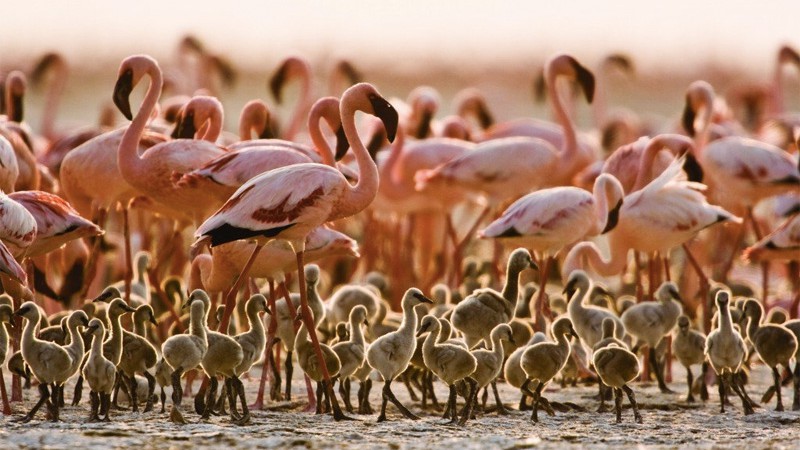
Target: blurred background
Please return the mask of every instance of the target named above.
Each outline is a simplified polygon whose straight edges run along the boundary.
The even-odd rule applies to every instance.
[[[557,52],[568,52],[593,69],[610,53],[626,53],[635,65],[634,75],[612,74],[607,81],[608,104],[627,107],[643,115],[668,120],[679,115],[685,88],[695,78],[710,80],[720,94],[738,84],[770,81],[781,44],[800,45],[800,1],[780,0],[766,2],[674,0],[667,2],[573,0],[554,2],[451,0],[314,1],[310,0],[276,1],[253,0],[216,2],[148,0],[128,1],[87,0],[64,2],[38,0],[8,3],[3,8],[0,30],[0,73],[16,68],[29,72],[37,59],[46,52],[59,51],[69,63],[70,73],[57,123],[65,126],[96,120],[98,108],[109,99],[120,60],[131,53],[153,54],[165,68],[176,65],[178,42],[188,34],[196,36],[209,51],[226,59],[237,72],[235,84],[220,87],[219,95],[226,107],[226,122],[230,128],[236,123],[239,108],[250,98],[258,97],[274,103],[267,90],[267,79],[285,56],[300,55],[309,59],[318,76],[317,95],[329,94],[324,76],[339,59],[346,59],[386,94],[404,98],[412,88],[423,83],[439,89],[443,99],[441,115],[451,112],[453,94],[468,85],[482,88],[498,120],[523,115],[548,115],[547,104],[533,102],[533,81],[545,58]],[[35,129],[42,107],[42,89],[29,89],[26,119]],[[796,110],[800,104],[800,85],[796,72],[786,84],[788,110]],[[287,114],[292,102],[275,107],[278,115]],[[581,121],[587,121],[588,111],[580,104]]]

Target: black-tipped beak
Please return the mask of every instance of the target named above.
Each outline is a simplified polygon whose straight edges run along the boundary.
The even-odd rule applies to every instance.
[[[89,319],[85,317],[81,317],[81,323],[84,327],[88,327],[89,325]]]
[[[12,313],[13,318],[14,317],[20,317],[22,316],[24,312],[20,309],[17,310]]]
[[[514,336],[509,336],[508,342],[513,345],[516,345],[516,342],[514,338],[512,337]]]
[[[704,177],[704,172],[702,168],[693,154],[687,151],[683,166],[683,170],[687,175],[688,180],[694,182],[702,182]]]
[[[124,305],[123,308],[126,311],[132,313],[136,311],[136,309],[128,305]]]
[[[181,310],[184,310],[188,308],[191,303],[191,300],[189,300],[185,302],[181,305]]]
[[[194,113],[193,111],[188,111],[190,112],[185,113],[178,123],[172,135],[173,139],[193,139],[197,130],[195,126]]]
[[[347,138],[344,131],[344,129],[341,125],[336,132],[336,145],[335,160],[338,161],[342,159],[345,155],[350,146]]]
[[[294,319],[295,322],[301,322],[302,320],[302,313],[300,312],[298,312]]]
[[[687,94],[685,104],[682,116],[682,125],[684,129],[690,137],[694,137],[696,132],[694,125],[695,120],[696,116],[696,112],[691,104],[691,100]]]
[[[434,116],[433,112],[429,111],[425,111],[420,121],[419,126],[414,134],[417,139],[423,139],[427,137],[430,133],[431,129],[431,124]]]
[[[587,102],[592,103],[595,89],[595,77],[590,71],[573,59],[572,58],[571,63],[576,73],[576,77],[578,82],[581,86]]]
[[[601,234],[604,234],[612,230],[617,226],[619,219],[619,214],[623,203],[621,198],[615,207],[609,211],[607,218],[607,222]]]
[[[288,68],[289,68],[287,64],[283,64],[270,79],[269,83],[269,87],[272,95],[275,99],[278,104],[282,104],[282,90],[287,78]]]
[[[151,316],[149,319],[149,322],[155,326],[159,325],[158,324],[155,318]]]
[[[128,120],[132,120],[133,118],[130,106],[130,101],[129,97],[133,89],[133,73],[132,69],[128,69],[120,75],[116,83],[113,93],[113,99],[114,103],[120,111]]]
[[[92,325],[87,327],[87,331],[90,335],[92,333],[100,327],[97,325]]]
[[[24,113],[23,95],[14,94],[11,97],[13,108],[13,115],[9,118],[14,122],[20,123],[23,121]]]
[[[539,268],[539,267],[537,263],[531,259],[529,265],[530,269],[537,270],[538,272]]]
[[[426,303],[433,304],[433,301],[427,297],[422,294],[415,292],[412,295],[416,298],[422,303]]]
[[[570,336],[575,337],[573,338],[579,339],[579,337],[573,328],[570,328]]]
[[[373,94],[369,96],[369,99],[376,116],[381,119],[386,130],[388,141],[393,142],[397,132],[399,118],[396,110],[389,102],[382,97]]]

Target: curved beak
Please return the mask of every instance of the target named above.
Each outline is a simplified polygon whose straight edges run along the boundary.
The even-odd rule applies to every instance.
[[[102,302],[106,302],[112,297],[112,293],[103,291],[104,292],[99,295],[92,300],[93,303]]]
[[[393,142],[397,132],[399,118],[396,110],[387,100],[377,95],[370,95],[369,100],[373,108],[375,115],[382,121],[387,133],[387,137],[390,142]]]
[[[341,125],[336,131],[336,145],[335,160],[338,161],[342,159],[345,155],[350,146],[347,138],[344,131],[344,129]]]
[[[120,75],[115,85],[113,93],[113,102],[124,116],[129,120],[133,119],[131,110],[129,97],[133,89],[133,73],[132,69],[128,69]]]
[[[433,301],[429,298],[422,294],[416,293],[411,294],[421,302],[424,303],[433,304]]]

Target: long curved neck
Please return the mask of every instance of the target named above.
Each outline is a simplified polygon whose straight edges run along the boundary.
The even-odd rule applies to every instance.
[[[321,102],[314,106],[308,115],[308,131],[313,144],[317,152],[320,156],[323,164],[333,167],[335,167],[334,154],[330,147],[321,130],[321,120],[324,116],[329,125],[333,122],[332,118],[339,116],[338,101],[332,97],[317,101]]]
[[[573,295],[571,299],[568,299],[568,310],[570,317],[573,317],[586,309],[585,308],[583,301],[590,287],[582,284],[578,286],[577,293]]]
[[[588,265],[601,276],[611,276],[619,274],[624,268],[626,264],[627,248],[620,245],[614,245],[613,238],[610,242],[611,255],[608,259],[604,259],[601,255],[600,250],[594,242],[582,242],[577,245],[570,251],[564,264],[563,273],[568,275],[572,270],[585,268]]]
[[[343,199],[338,204],[330,220],[351,216],[365,209],[374,199],[377,193],[379,178],[378,170],[358,134],[355,122],[356,108],[346,102],[340,103],[342,125],[349,143],[354,153],[359,172],[359,177],[357,183],[347,189]]]
[[[214,108],[211,113],[206,123],[205,130],[201,139],[213,143],[217,141],[222,131],[222,125],[224,120],[222,111],[218,108]]]
[[[21,338],[21,346],[23,350],[32,343],[37,340],[35,333],[36,328],[41,319],[38,314],[33,320],[28,319],[25,325]]]
[[[561,151],[561,160],[570,161],[577,151],[577,138],[575,128],[571,118],[564,105],[563,99],[559,94],[557,83],[559,76],[558,71],[549,71],[547,74],[548,93],[556,120],[562,125],[563,129],[564,142]]]
[[[569,355],[571,348],[570,342],[569,338],[566,333],[563,333],[559,335],[558,334],[557,339],[558,347],[564,354]]]
[[[139,142],[150,116],[155,109],[163,87],[163,79],[160,69],[154,65],[150,65],[146,72],[151,80],[140,108],[133,120],[126,130],[119,145],[118,162],[120,172],[127,181],[140,179],[146,175],[147,167],[142,163],[138,153]]]
[[[601,233],[605,228],[608,222],[608,216],[610,208],[609,196],[610,194],[606,186],[605,178],[596,183],[593,190],[593,194],[595,205],[596,220],[594,221],[594,225],[589,235],[596,235]]]
[[[143,284],[146,282],[144,273],[147,271],[147,262],[144,258],[140,258],[137,262],[137,266],[135,275],[134,280],[137,283]]]
[[[403,127],[398,127],[396,137],[389,150],[389,155],[384,161],[380,169],[380,184],[381,192],[387,194],[394,199],[409,194],[402,188],[403,184],[400,181],[402,176],[399,161],[402,155],[405,141],[405,135]]]
[[[211,255],[201,254],[196,256],[192,262],[189,281],[189,290],[192,291],[195,289],[207,289],[206,287],[211,278],[213,270],[213,263]]]
[[[309,283],[307,287],[307,293],[308,305],[311,311],[314,318],[315,325],[319,325],[322,319],[324,314],[324,304],[321,299],[318,293],[315,285]]]
[[[147,317],[143,314],[134,314],[133,326],[134,328],[134,333],[139,336],[144,337],[146,336],[146,331],[145,322],[147,321]]]

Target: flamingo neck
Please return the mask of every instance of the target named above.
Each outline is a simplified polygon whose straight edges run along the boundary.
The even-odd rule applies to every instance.
[[[557,336],[557,341],[559,349],[568,357],[571,349],[570,340],[566,333],[562,333]],[[566,357],[565,360],[566,362]]]
[[[110,318],[111,326],[111,334],[109,339],[109,343],[112,348],[109,359],[113,362],[118,363],[121,356],[122,348],[122,336],[121,315],[117,315]]]
[[[207,284],[208,286],[213,270],[212,256],[205,254],[200,255],[196,256],[192,262],[191,267],[189,283],[189,291],[192,291],[196,289],[204,289]]]
[[[621,245],[615,245],[614,239],[610,239],[610,245],[611,253],[609,259],[604,259],[601,255],[600,250],[594,242],[582,242],[577,245],[570,251],[564,264],[563,273],[568,275],[572,270],[585,268],[588,264],[597,273],[602,276],[611,276],[619,274],[624,268],[626,263],[627,248]]]
[[[731,333],[733,330],[732,320],[729,307],[726,305],[724,311],[720,311],[719,318],[719,328],[721,332],[727,333]]]
[[[41,319],[41,317],[37,314],[35,318],[27,320],[21,338],[21,348],[24,350],[37,339],[35,335],[35,331]]]
[[[335,114],[338,116],[339,112],[332,101],[319,108],[313,108],[308,117],[308,131],[313,144],[317,152],[320,156],[323,164],[333,167],[335,166],[334,154],[323,134],[321,128],[321,118],[326,117],[330,114]],[[332,122],[328,120],[329,124]]]
[[[154,65],[150,65],[145,72],[150,78],[150,83],[140,108],[133,120],[124,133],[119,146],[118,157],[119,170],[125,180],[132,184],[147,176],[148,172],[146,165],[142,161],[138,153],[139,142],[151,115],[155,109],[163,87],[163,79],[160,69]]]
[[[399,162],[402,155],[405,139],[405,134],[402,127],[398,127],[395,141],[390,147],[388,156],[380,168],[380,186],[382,191],[393,198],[399,198],[408,194],[403,188],[402,179],[401,166]]]
[[[204,132],[201,139],[213,143],[217,141],[220,136],[222,131],[223,113],[219,108],[215,108],[207,120]]]
[[[510,303],[516,304],[519,290],[519,277],[521,270],[515,265],[510,260],[507,269],[507,274],[504,287],[501,296]]]
[[[379,178],[377,167],[360,138],[355,123],[356,108],[345,102],[340,103],[342,124],[346,136],[354,153],[359,173],[358,182],[346,189],[344,197],[338,204],[329,220],[348,217],[365,209],[374,199],[377,193]]]
[[[284,135],[284,138],[292,141],[299,132],[306,114],[312,102],[311,83],[311,75],[304,69],[299,71],[299,76],[301,84],[300,97],[294,109],[288,126]]]
[[[560,95],[557,84],[559,76],[558,72],[549,72],[547,75],[548,92],[551,100],[551,104],[556,120],[562,125],[563,129],[564,142],[561,151],[561,159],[570,163],[574,158],[577,148],[577,138],[575,128],[571,118],[564,105],[563,97]]]

